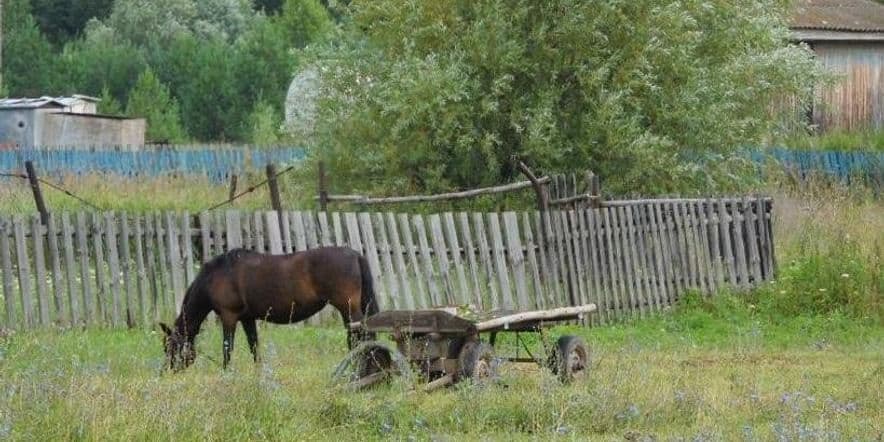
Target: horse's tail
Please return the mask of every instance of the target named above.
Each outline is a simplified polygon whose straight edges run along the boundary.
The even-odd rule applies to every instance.
[[[379,309],[374,288],[373,280],[370,267],[365,257],[360,255],[358,259],[360,267],[361,278],[362,282],[361,303],[360,307],[364,317],[367,317],[378,313]]]

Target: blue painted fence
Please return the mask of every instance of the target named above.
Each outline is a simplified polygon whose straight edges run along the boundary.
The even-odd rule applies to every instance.
[[[153,177],[171,174],[204,175],[214,182],[225,182],[232,173],[240,174],[262,168],[269,163],[274,163],[279,166],[291,164],[303,160],[306,152],[301,148],[237,148],[226,147],[222,148],[183,149],[169,148],[134,150],[103,149],[99,150],[67,149],[8,150],[0,152],[0,172],[19,173],[24,170],[24,161],[32,160],[40,174],[56,175],[102,173],[130,177]]]
[[[779,163],[799,179],[806,179],[812,176],[818,176],[822,175],[834,178],[846,184],[855,184],[860,182],[878,188],[884,187],[884,152],[862,151],[819,151],[797,150],[779,148],[766,150],[754,150],[749,152],[750,157],[757,163],[762,164],[772,159]]]

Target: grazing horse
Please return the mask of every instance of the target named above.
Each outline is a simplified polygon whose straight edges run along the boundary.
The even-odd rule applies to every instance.
[[[329,303],[338,310],[348,331],[348,346],[352,348],[357,339],[373,339],[371,335],[350,330],[348,324],[378,312],[369,265],[364,257],[352,249],[335,247],[326,247],[285,255],[268,255],[237,248],[214,258],[205,264],[185,293],[180,312],[172,328],[160,322],[164,335],[164,346],[169,367],[177,371],[190,365],[196,357],[194,340],[209,312],[214,311],[220,319],[223,333],[223,367],[229,364],[237,321],[241,322],[255,361],[259,361],[256,323],[258,319],[279,324],[297,323],[313,315]]]

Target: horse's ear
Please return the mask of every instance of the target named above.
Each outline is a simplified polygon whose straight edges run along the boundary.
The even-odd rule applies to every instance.
[[[168,336],[172,334],[172,330],[164,323],[160,322],[158,325],[164,333]]]

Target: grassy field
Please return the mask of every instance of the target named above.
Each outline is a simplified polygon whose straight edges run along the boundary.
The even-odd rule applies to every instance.
[[[0,348],[0,438],[11,440],[379,440],[517,440],[557,438],[567,440],[879,440],[884,434],[884,389],[881,384],[884,328],[840,315],[774,321],[757,316],[752,305],[733,297],[711,304],[699,301],[661,318],[597,329],[556,329],[555,333],[573,332],[582,335],[593,347],[591,377],[572,386],[561,386],[549,373],[531,366],[504,365],[500,382],[486,387],[463,385],[430,394],[410,392],[402,381],[357,394],[335,389],[329,380],[334,366],[345,355],[343,331],[336,329],[270,326],[260,328],[264,363],[252,365],[241,333],[232,369],[224,373],[216,363],[220,356],[220,332],[210,323],[198,341],[199,356],[196,365],[181,374],[164,373],[160,335],[152,331],[91,330],[79,333],[35,333],[5,337]]]

